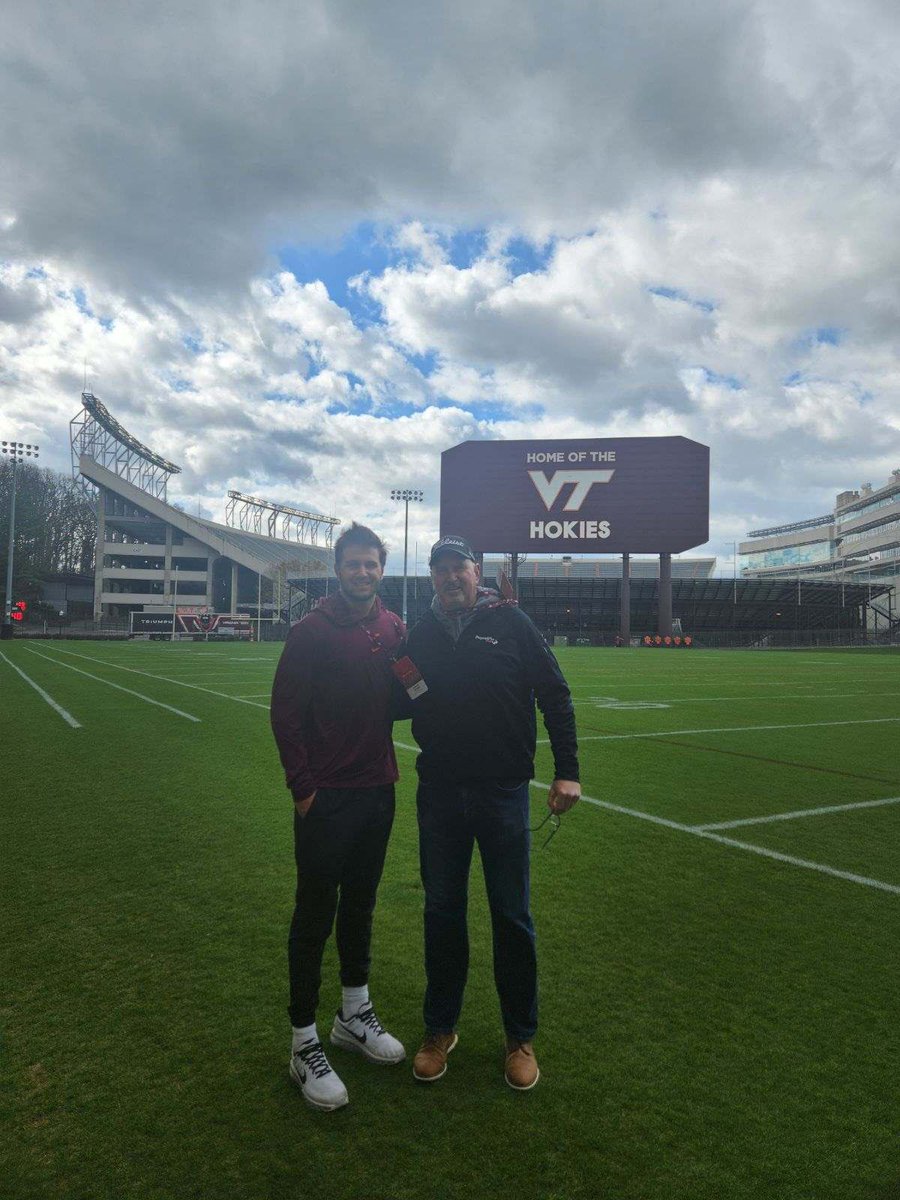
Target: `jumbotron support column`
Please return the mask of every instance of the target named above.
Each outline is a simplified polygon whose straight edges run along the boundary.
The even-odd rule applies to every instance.
[[[622,582],[620,604],[620,626],[619,633],[622,643],[627,647],[630,643],[631,630],[630,621],[630,555],[627,551],[622,556]]]
[[[658,618],[658,632],[661,637],[672,636],[672,591],[671,568],[671,553],[660,553]]]
[[[510,556],[510,582],[513,593],[513,598],[518,600],[518,586],[519,564],[519,556],[517,552],[512,552]]]

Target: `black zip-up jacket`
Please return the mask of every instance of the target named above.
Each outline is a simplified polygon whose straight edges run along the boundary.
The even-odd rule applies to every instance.
[[[418,776],[425,782],[522,781],[533,777],[536,740],[535,698],[543,714],[555,762],[555,778],[577,781],[579,777],[575,720],[570,691],[553,654],[532,620],[513,603],[501,601],[477,609],[455,642],[431,611],[408,633],[407,652],[420,671],[429,690],[405,705],[403,715],[412,715],[412,733],[421,750],[417,763]]]

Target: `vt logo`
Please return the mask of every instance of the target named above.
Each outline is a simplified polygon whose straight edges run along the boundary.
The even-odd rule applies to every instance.
[[[573,484],[574,486],[567,502],[563,507],[563,511],[579,511],[594,484],[607,484],[612,478],[615,469],[605,469],[593,470],[577,469],[565,471],[556,471],[548,478],[544,472],[535,470],[528,473],[546,508],[550,510],[566,484]]]

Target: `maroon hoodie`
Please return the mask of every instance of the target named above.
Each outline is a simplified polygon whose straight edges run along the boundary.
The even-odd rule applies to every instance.
[[[275,676],[271,704],[271,721],[288,785],[296,801],[305,798],[320,787],[344,788],[378,786],[396,781],[398,775],[391,735],[390,701],[392,686],[391,657],[406,634],[401,619],[384,607],[378,597],[365,618],[355,617],[340,594],[322,600],[289,634]]]

